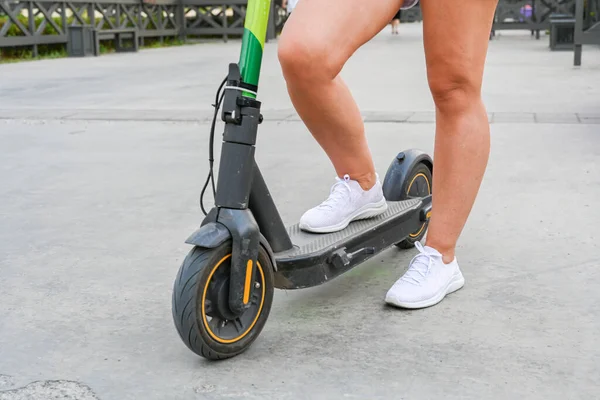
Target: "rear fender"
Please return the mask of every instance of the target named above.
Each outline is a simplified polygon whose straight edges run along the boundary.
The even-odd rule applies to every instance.
[[[383,192],[387,201],[399,201],[407,199],[407,189],[409,184],[408,177],[416,166],[421,163],[427,166],[433,175],[433,162],[430,156],[421,150],[413,149],[399,153],[394,159],[387,170],[383,184]]]

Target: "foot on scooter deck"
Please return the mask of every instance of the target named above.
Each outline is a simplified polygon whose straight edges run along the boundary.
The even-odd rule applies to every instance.
[[[400,242],[413,233],[418,232],[425,222],[426,218],[421,211],[430,204],[430,199],[418,198],[395,202],[388,202],[388,211],[374,218],[352,222],[346,229],[337,232],[326,234],[317,234],[301,231],[298,225],[289,226],[288,231],[294,247],[287,251],[275,254],[277,269],[275,276],[275,286],[279,288],[292,289],[314,286],[325,282],[341,274],[383,250]]]

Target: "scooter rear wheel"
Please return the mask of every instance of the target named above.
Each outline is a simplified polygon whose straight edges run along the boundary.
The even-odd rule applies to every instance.
[[[430,168],[422,162],[415,165],[411,172],[407,175],[406,182],[407,182],[406,191],[402,199],[420,198],[428,196],[432,193],[432,176]],[[429,221],[427,220],[422,225],[419,230],[412,233],[404,240],[396,244],[399,248],[406,249],[414,247],[415,243],[423,239],[427,231]]]
[[[233,357],[247,350],[261,332],[267,320],[272,303],[274,290],[273,279],[273,267],[267,252],[260,247],[255,276],[248,308],[238,317],[229,309],[229,281],[231,262],[231,242],[229,241],[213,249],[194,247],[185,259],[174,282],[172,305],[173,319],[179,335],[188,348],[198,355],[211,360],[217,360]]]

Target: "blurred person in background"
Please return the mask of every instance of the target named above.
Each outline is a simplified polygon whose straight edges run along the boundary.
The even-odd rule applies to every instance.
[[[283,0],[282,3],[283,8],[285,8],[289,18],[289,16],[292,12],[296,6],[299,0]]]
[[[400,23],[401,15],[401,10],[400,8],[393,18],[391,23],[392,29],[392,34],[398,34],[398,27]]]

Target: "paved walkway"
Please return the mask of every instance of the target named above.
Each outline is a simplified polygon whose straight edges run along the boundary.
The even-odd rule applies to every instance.
[[[247,353],[226,362],[208,363],[189,352],[177,337],[170,315],[171,284],[189,247],[182,242],[201,220],[197,199],[206,170],[208,124],[205,119],[218,81],[239,49],[239,43],[198,45],[89,59],[57,60],[0,66],[0,400],[76,399],[80,400],[273,399],[593,399],[600,393],[600,352],[597,339],[600,328],[600,267],[597,200],[600,196],[600,50],[585,47],[583,67],[572,68],[572,52],[549,52],[546,37],[536,42],[524,32],[503,34],[491,42],[484,94],[492,120],[492,155],[481,193],[457,250],[468,284],[437,307],[408,313],[382,306],[383,295],[415,253],[392,249],[326,285],[301,291],[277,292],[270,319],[263,333]],[[384,32],[359,51],[343,72],[364,112],[371,148],[381,174],[398,151],[413,146],[433,151],[433,107],[427,90],[419,25],[402,25],[398,38]],[[261,89],[267,121],[262,125],[257,157],[286,223],[291,223],[326,194],[333,177],[330,165],[292,110],[276,60],[276,43],[268,43]]]

